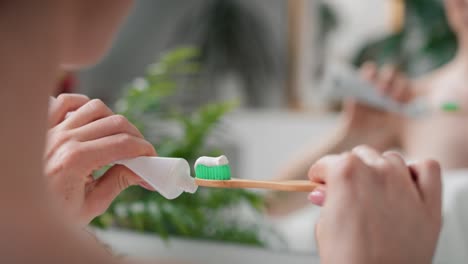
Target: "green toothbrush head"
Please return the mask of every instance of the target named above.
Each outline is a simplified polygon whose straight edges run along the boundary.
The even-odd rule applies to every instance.
[[[455,112],[459,111],[460,108],[458,104],[454,102],[447,102],[442,104],[441,109],[442,110],[445,112]]]
[[[231,180],[231,171],[229,163],[226,157],[224,155],[219,157],[201,157],[196,161],[195,166],[195,172],[196,178],[208,180]]]
[[[230,180],[231,178],[231,170],[229,165],[214,166],[214,167],[202,165],[197,165],[195,169],[196,178],[208,180]]]

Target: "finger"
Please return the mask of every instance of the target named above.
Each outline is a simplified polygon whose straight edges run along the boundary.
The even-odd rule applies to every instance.
[[[128,134],[136,137],[143,138],[143,136],[137,128],[127,120],[124,116],[120,115],[113,115],[95,121],[85,125],[77,128],[71,131],[71,136],[82,142],[87,141],[93,140],[101,138],[118,134]]]
[[[53,127],[60,123],[64,120],[67,113],[71,112],[76,110],[88,102],[89,98],[87,96],[78,94],[61,94],[55,99],[51,99],[49,109],[49,115],[48,117],[49,127]]]
[[[411,97],[409,81],[404,77],[400,77],[395,80],[394,84],[394,88],[392,90],[390,94],[391,98],[398,102],[403,103],[405,103],[409,101]]]
[[[133,158],[141,156],[155,156],[156,154],[153,146],[145,140],[128,134],[118,134],[77,144],[73,144],[70,148],[63,151],[62,163],[64,167],[72,166],[76,166],[76,163],[81,164],[83,168],[97,169],[114,162],[120,160]]]
[[[343,112],[345,119],[351,121],[352,119],[355,115],[357,108],[357,104],[358,104],[355,99],[351,98],[348,98],[343,101]]]
[[[344,153],[340,155],[327,156],[321,159],[310,168],[308,176],[311,181],[321,184],[326,184],[328,193],[331,188],[339,187],[344,185],[348,185],[353,182],[358,182],[357,178],[361,178],[364,174],[368,174],[370,169],[355,153]],[[349,186],[347,186],[341,191],[351,191]]]
[[[375,150],[367,146],[364,145],[356,147],[351,152],[358,156],[361,160],[369,166],[373,166],[377,164],[377,163],[381,163],[383,160],[380,154]]]
[[[376,82],[377,76],[378,76],[377,71],[377,65],[373,62],[368,62],[370,61],[366,62],[361,66],[360,73],[361,77],[366,80],[372,83]]]
[[[408,186],[413,186],[414,182],[412,178],[410,169],[407,165],[404,159],[398,152],[394,151],[390,151],[386,152],[382,155],[385,160],[390,164],[392,169],[390,172],[393,175],[399,175],[403,176],[398,178],[401,178],[407,185]]]
[[[394,165],[394,167],[402,168],[408,171],[409,174],[408,168],[404,159],[401,154],[395,151],[387,151],[382,154],[382,157],[387,161],[393,165]]]
[[[413,84],[412,84],[411,80],[408,79],[404,77],[403,76],[400,80],[400,84],[402,92],[398,95],[397,100],[398,101],[404,103],[406,103],[412,100],[413,100],[414,96]]]
[[[441,201],[442,189],[441,172],[441,168],[438,162],[431,160],[427,161],[421,162],[410,165],[410,168],[414,174],[416,178],[417,185],[421,196],[423,200],[429,208],[431,208],[433,215],[441,215]]]
[[[397,68],[395,66],[391,65],[384,65],[382,69],[378,83],[378,87],[382,93],[386,95],[391,96],[394,86],[398,72]]]
[[[323,184],[327,183],[328,177],[327,177],[330,172],[331,167],[335,164],[339,163],[342,159],[341,155],[329,155],[324,157],[319,160],[309,169],[308,176],[311,181],[316,183]]]
[[[72,129],[80,127],[99,119],[113,115],[113,113],[110,108],[107,107],[101,100],[97,99],[93,99],[81,107],[72,114],[63,122],[64,126],[68,129]]]
[[[124,166],[120,165],[115,165],[107,171],[104,175],[94,182],[92,186],[89,187],[86,196],[86,207],[89,215],[94,217],[105,212],[113,200],[124,190],[130,186],[139,184],[142,180],[130,170]]]
[[[393,87],[389,93],[389,96],[394,100],[398,102],[402,102],[402,98],[404,94],[404,89],[406,89],[405,81],[401,78],[397,78],[394,82]]]

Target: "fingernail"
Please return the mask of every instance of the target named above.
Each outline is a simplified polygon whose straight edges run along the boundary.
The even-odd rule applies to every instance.
[[[319,206],[323,205],[325,199],[325,195],[323,191],[317,190],[315,190],[308,195],[308,200],[314,204],[319,205]]]

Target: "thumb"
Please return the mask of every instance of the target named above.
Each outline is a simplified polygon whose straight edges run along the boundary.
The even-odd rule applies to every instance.
[[[353,98],[348,98],[343,101],[343,111],[345,115],[348,119],[356,119],[360,118],[363,113],[368,113],[376,110],[372,107],[360,102]]]
[[[92,187],[88,189],[86,196],[86,202],[87,212],[92,218],[105,212],[114,199],[124,190],[130,186],[139,184],[142,180],[129,169],[127,167],[120,165],[115,165],[107,171],[104,175],[94,182]]]
[[[355,110],[356,112],[356,107],[358,103],[357,103],[355,99],[351,98],[348,98],[343,101],[343,109],[345,113],[350,114],[354,113]]]
[[[342,105],[343,107],[343,113],[345,117],[345,118],[350,119],[354,116],[355,112],[356,112],[357,104],[356,100],[351,98],[348,98],[344,100]]]
[[[321,218],[319,218],[319,219],[316,223],[314,229],[314,237],[315,239],[317,252],[320,252],[320,242],[322,237],[321,234]]]

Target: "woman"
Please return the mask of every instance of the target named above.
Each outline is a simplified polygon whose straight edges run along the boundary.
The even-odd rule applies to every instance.
[[[113,167],[102,181],[94,182],[89,176],[89,168],[97,168],[103,163],[144,155],[155,155],[154,151],[135,129],[120,117],[116,117],[100,101],[88,101],[85,97],[70,99],[59,98],[59,105],[52,104],[50,123],[47,122],[49,97],[62,67],[78,69],[96,63],[109,47],[113,36],[129,9],[132,1],[122,0],[85,1],[81,0],[46,0],[42,1],[2,0],[0,4],[0,84],[0,119],[2,123],[0,134],[2,181],[0,188],[0,202],[2,206],[0,263],[114,263],[118,262],[83,231],[83,225],[107,207],[111,199],[126,186],[139,183],[135,176],[121,167]],[[364,146],[344,155],[325,157],[310,169],[310,180],[326,184],[326,200],[325,204],[325,188],[311,194],[312,201],[325,206],[317,228],[320,254],[324,263],[427,263],[431,261],[440,226],[440,171],[435,162],[416,163],[409,169],[398,155],[391,153],[381,155]],[[49,145],[44,148],[49,127]],[[69,118],[65,119],[66,112],[75,111]],[[44,166],[44,152],[50,161]],[[42,177],[45,168],[49,177]]]

